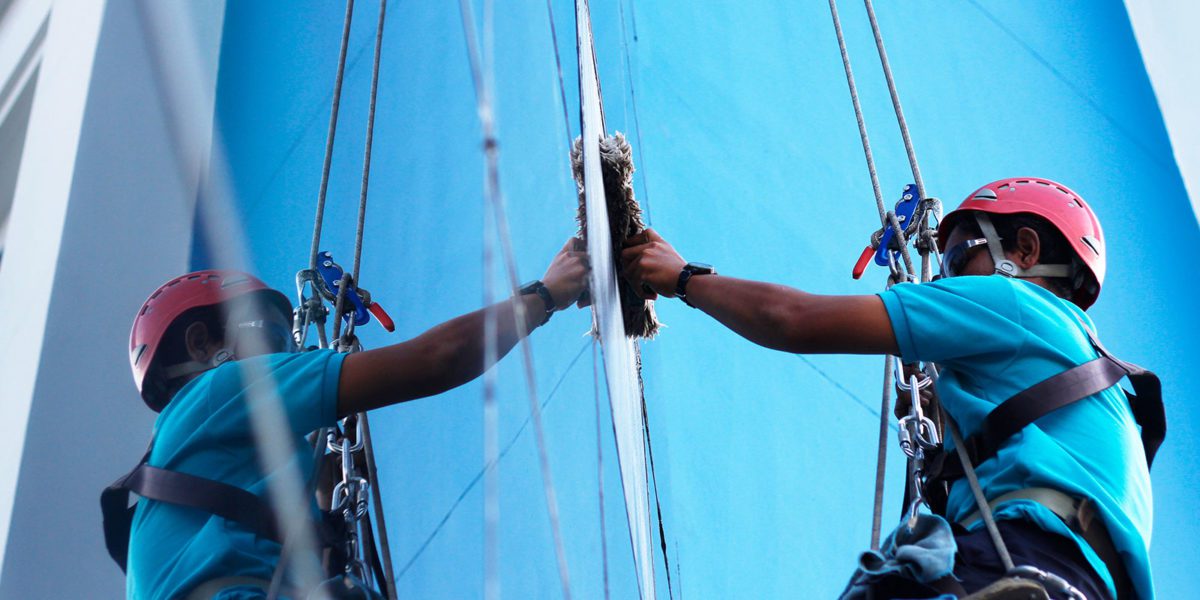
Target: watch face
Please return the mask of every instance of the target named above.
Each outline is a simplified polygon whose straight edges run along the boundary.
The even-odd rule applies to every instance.
[[[716,272],[712,265],[696,262],[687,263],[688,270],[695,274],[703,275],[706,274],[712,274]]]
[[[522,285],[519,289],[519,295],[524,295],[536,293],[539,286],[542,282],[539,280],[532,280]]]

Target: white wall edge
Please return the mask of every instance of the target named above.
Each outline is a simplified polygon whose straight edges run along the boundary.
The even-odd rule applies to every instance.
[[[1200,96],[1200,37],[1196,37],[1196,28],[1200,23],[1200,3],[1184,0],[1126,0],[1125,5],[1171,141],[1172,150],[1190,198],[1194,214],[1200,224],[1200,111],[1195,110],[1196,98]]]
[[[4,259],[0,264],[0,306],[24,308],[0,312],[0,381],[4,382],[5,400],[0,406],[0,420],[10,429],[9,451],[0,455],[0,566],[4,562],[26,433],[56,270],[95,51],[106,2],[99,0],[60,1],[51,10],[34,102],[31,111],[8,230]],[[23,9],[33,2],[16,4]]]

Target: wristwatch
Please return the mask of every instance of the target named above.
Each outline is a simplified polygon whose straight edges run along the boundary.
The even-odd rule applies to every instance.
[[[714,267],[708,264],[696,262],[690,262],[684,266],[678,278],[675,295],[682,300],[689,306],[696,308],[687,299],[686,288],[688,283],[693,276],[706,275],[716,275],[717,273]]]
[[[522,285],[519,289],[519,295],[537,294],[543,301],[545,309],[545,315],[541,324],[545,324],[557,309],[557,306],[549,290],[541,280],[533,280]]]

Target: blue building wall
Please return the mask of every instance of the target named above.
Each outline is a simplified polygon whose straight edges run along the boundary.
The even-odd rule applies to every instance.
[[[1092,314],[1110,348],[1161,373],[1171,430],[1154,472],[1157,526],[1151,552],[1160,596],[1188,597],[1200,578],[1186,560],[1199,533],[1193,489],[1200,415],[1187,393],[1200,322],[1194,311],[1198,269],[1186,257],[1200,238],[1123,5],[1114,1],[937,2],[924,0],[876,7],[929,190],[951,207],[981,183],[1006,176],[1034,175],[1061,180],[1085,196],[1103,220],[1109,244],[1109,279]],[[596,42],[609,128],[631,133],[640,169],[635,185],[653,223],[689,259],[715,263],[725,274],[776,281],[820,293],[870,293],[882,288],[882,272],[852,282],[848,272],[878,222],[828,10],[823,2],[659,2],[593,1]],[[674,300],[657,306],[667,330],[643,346],[646,393],[675,594],[693,597],[831,597],[841,589],[869,535],[882,359],[874,357],[794,357],[756,347]],[[393,336],[373,326],[361,332],[370,348],[406,339],[444,320],[482,306],[482,154],[459,14],[454,4],[392,3],[386,25],[362,282],[398,321]],[[254,270],[285,291],[307,259],[343,11],[336,3],[236,2],[227,11],[218,90],[218,122],[233,177],[240,232],[248,242]],[[394,555],[403,597],[477,597],[482,591],[482,489],[472,483],[482,466],[481,386],[476,382],[440,396],[379,411],[374,421]],[[496,13],[496,76],[502,178],[521,277],[535,279],[574,228],[575,197],[545,5],[501,3]],[[574,590],[583,599],[603,596],[593,372],[586,311],[562,313],[532,339]],[[518,358],[509,356],[500,366],[501,441],[515,440],[501,465],[501,577],[506,597],[556,596],[557,575]],[[359,1],[355,17],[322,247],[350,262],[377,4]],[[840,7],[886,195],[893,197],[911,179],[862,6],[846,1]],[[615,597],[630,597],[635,585],[610,426],[601,425],[608,579]],[[576,96],[573,6],[554,2],[569,106]],[[885,524],[897,517],[902,464],[893,446]],[[668,593],[660,557],[659,595]]]

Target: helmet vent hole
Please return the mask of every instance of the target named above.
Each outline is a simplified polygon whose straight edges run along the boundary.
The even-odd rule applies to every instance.
[[[134,352],[134,356],[133,361],[135,365],[139,362],[142,357],[148,346],[146,344],[142,344],[137,347]]]
[[[1091,236],[1083,236],[1081,239],[1091,250],[1099,256],[1100,255],[1099,246],[1099,241],[1095,238]]]

